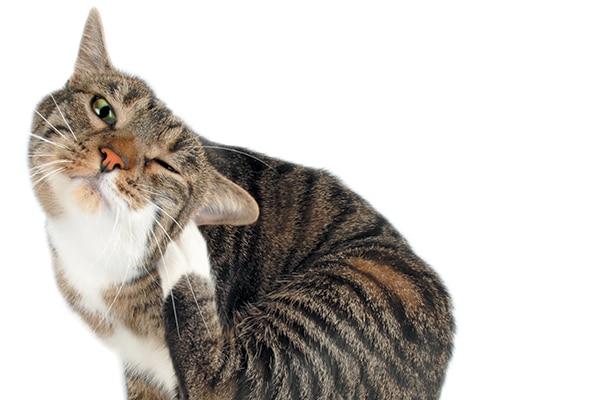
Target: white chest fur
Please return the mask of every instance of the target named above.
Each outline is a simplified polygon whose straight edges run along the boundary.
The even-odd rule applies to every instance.
[[[148,233],[152,227],[155,210],[151,205],[137,211],[114,211],[102,205],[98,213],[90,214],[80,211],[75,207],[69,208],[69,212],[57,219],[48,219],[47,228],[50,242],[57,252],[62,270],[67,280],[83,297],[91,312],[106,312],[106,305],[102,298],[102,292],[111,286],[131,281],[143,272],[139,267],[144,257],[147,247]]]

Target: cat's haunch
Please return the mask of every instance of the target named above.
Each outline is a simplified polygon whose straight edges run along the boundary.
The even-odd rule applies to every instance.
[[[29,161],[33,189],[46,215],[48,239],[58,287],[70,306],[124,362],[128,399],[439,399],[452,348],[454,326],[448,292],[435,272],[413,253],[406,240],[369,204],[328,173],[285,162],[253,151],[217,144],[197,135],[162,103],[142,80],[117,71],[108,54],[99,13],[92,9],[85,27],[74,71],[64,87],[43,99],[35,111],[29,147]]]

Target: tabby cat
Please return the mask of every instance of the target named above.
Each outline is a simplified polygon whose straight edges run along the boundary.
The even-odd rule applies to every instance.
[[[65,299],[102,341],[118,353],[123,362],[128,399],[438,399],[452,350],[453,324],[449,294],[436,274],[414,254],[404,238],[372,207],[329,174],[242,149],[213,143],[195,134],[159,100],[143,81],[115,70],[108,56],[99,13],[92,9],[85,27],[74,71],[65,86],[42,100],[34,115],[29,150],[32,187],[47,217],[46,227],[57,284]]]

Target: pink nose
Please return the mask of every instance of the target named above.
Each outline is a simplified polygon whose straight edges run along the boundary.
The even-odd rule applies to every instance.
[[[117,168],[127,169],[126,163],[120,155],[112,149],[108,147],[100,147],[100,151],[102,155],[101,172],[110,172]]]

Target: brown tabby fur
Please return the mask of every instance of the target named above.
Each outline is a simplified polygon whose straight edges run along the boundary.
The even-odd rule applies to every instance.
[[[246,150],[220,145],[197,136],[158,100],[144,82],[114,69],[106,51],[99,14],[93,9],[85,28],[74,73],[64,88],[41,101],[33,120],[30,148],[30,165],[34,190],[48,217],[49,239],[58,286],[69,304],[105,342],[123,351],[128,399],[438,399],[452,349],[453,325],[449,295],[437,275],[413,253],[406,241],[377,211],[328,173],[295,165]],[[85,287],[95,287],[94,275],[88,284],[85,263],[72,262],[72,253],[86,260],[85,241],[65,247],[61,237],[86,227],[69,216],[115,215],[114,229],[124,232],[117,243],[109,234],[98,234],[96,246],[107,246],[108,267],[90,256],[90,264],[113,270],[116,278],[99,285],[100,295],[95,298]],[[174,270],[167,255],[191,219],[198,225],[209,251],[211,277],[190,272],[176,282],[167,282],[159,269]],[[138,355],[127,356],[127,339],[166,357],[176,377],[160,379],[137,361]],[[89,105],[99,96],[107,100],[117,117],[114,123],[100,118]],[[123,168],[102,170],[103,153],[97,150],[108,147],[123,157]],[[151,223],[135,225],[136,215],[151,213]]]

